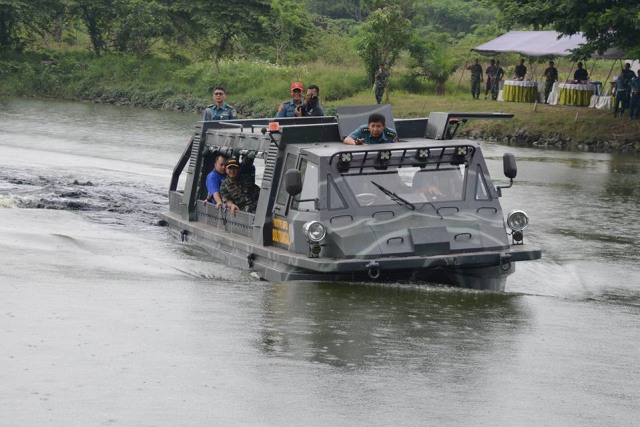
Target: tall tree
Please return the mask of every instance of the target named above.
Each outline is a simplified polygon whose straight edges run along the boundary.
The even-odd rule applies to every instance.
[[[602,52],[611,47],[617,47],[626,51],[628,57],[640,57],[640,2],[636,0],[600,0],[596,1],[572,0],[492,0],[498,7],[506,27],[517,25],[531,26],[535,29],[551,28],[564,34],[571,35],[582,32],[588,42],[573,56],[585,58],[596,52]]]
[[[0,0],[0,51],[4,50],[20,48],[30,39],[43,36],[47,32],[51,30],[56,16],[62,14],[63,4],[58,0],[42,0],[35,2],[28,0]]]
[[[376,71],[380,64],[384,64],[389,73],[397,60],[400,53],[408,44],[413,31],[410,20],[405,17],[402,8],[398,5],[392,5],[373,11],[358,29],[355,39],[356,50],[364,62],[371,83],[373,83]]]
[[[259,19],[263,26],[265,33],[269,35],[271,44],[275,51],[275,57],[276,63],[282,63],[286,58],[287,53],[295,49],[301,50],[305,50],[306,46],[309,41],[312,24],[308,14],[302,4],[289,0],[272,0],[270,14]]]
[[[151,46],[155,43],[163,36],[173,34],[171,25],[167,17],[166,11],[163,6],[154,1],[144,0],[129,0],[123,7],[123,11],[113,35],[113,43],[117,51],[122,52],[132,53],[140,57],[144,56],[149,50]]]
[[[250,41],[260,40],[263,34],[260,22],[260,17],[268,15],[271,4],[270,0],[157,0],[158,2],[166,5],[169,13],[169,17],[180,33],[194,40],[204,44],[216,60],[233,53],[234,41],[241,37],[245,38]]]
[[[98,56],[107,51],[109,47],[109,37],[115,25],[117,20],[122,14],[122,8],[126,0],[69,0],[70,11],[80,17],[85,24],[93,47],[94,53]]]
[[[413,75],[419,77],[423,77],[436,83],[436,90],[439,95],[445,95],[446,82],[452,74],[458,68],[459,60],[453,56],[448,36],[435,34],[428,40],[416,37],[413,39],[409,50],[411,55],[409,64],[412,70]]]

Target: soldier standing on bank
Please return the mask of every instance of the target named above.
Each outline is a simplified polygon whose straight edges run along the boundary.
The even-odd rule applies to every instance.
[[[474,63],[467,68],[471,71],[471,91],[473,99],[479,99],[480,94],[481,90],[481,84],[483,81],[483,71],[478,59],[474,59]]]
[[[384,64],[380,64],[378,70],[375,74],[375,95],[377,104],[381,104],[383,93],[384,93],[386,81],[388,77],[388,74],[384,68]]]
[[[554,61],[549,61],[549,67],[544,71],[545,81],[545,87],[544,94],[545,103],[548,103],[548,98],[553,88],[554,83],[558,80],[558,72],[554,65]]]
[[[204,112],[203,121],[216,120],[232,120],[237,117],[236,110],[225,102],[226,98],[226,88],[221,85],[217,85],[213,90],[213,96],[214,104],[208,105]]]

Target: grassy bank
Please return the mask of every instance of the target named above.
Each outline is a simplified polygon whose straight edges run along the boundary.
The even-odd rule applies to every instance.
[[[328,114],[334,114],[336,106],[371,104],[375,102],[362,65],[345,66],[316,63],[297,66],[277,66],[269,63],[248,61],[194,62],[154,58],[141,61],[132,57],[113,55],[96,58],[84,51],[7,55],[0,58],[0,95],[47,97],[182,111],[201,111],[210,101],[210,89],[217,84],[223,84],[229,89],[228,102],[235,106],[242,117],[268,117],[274,115],[279,104],[288,98],[289,83],[295,79],[321,86],[321,98]],[[406,68],[399,66],[393,76],[390,100],[395,117],[425,117],[432,111],[480,112],[503,112],[515,114],[515,119],[507,121],[471,121],[462,129],[468,136],[493,139],[511,143],[515,141],[530,143],[537,141],[552,142],[561,141],[563,148],[575,148],[585,142],[592,148],[603,142],[610,148],[624,146],[627,151],[640,151],[640,122],[622,118],[614,118],[611,112],[585,108],[474,100],[470,97],[468,79],[455,74],[448,83],[446,96],[431,95],[433,88],[427,83],[413,80]]]

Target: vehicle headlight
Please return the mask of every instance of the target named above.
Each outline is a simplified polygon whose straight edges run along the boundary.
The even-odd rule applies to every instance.
[[[507,225],[514,231],[521,231],[527,227],[528,223],[528,216],[524,211],[520,210],[512,210],[509,214],[507,218]]]
[[[325,238],[326,234],[326,229],[320,222],[316,221],[309,221],[303,225],[303,229],[308,239],[313,242],[319,242]]]

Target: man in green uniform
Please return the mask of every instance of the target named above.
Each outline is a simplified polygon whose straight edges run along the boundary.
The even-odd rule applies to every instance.
[[[227,163],[226,168],[227,177],[220,186],[220,195],[227,208],[234,214],[239,210],[252,213],[255,213],[258,201],[260,189],[249,176],[240,176],[238,160],[234,159],[230,159]]]
[[[471,73],[471,91],[473,99],[479,99],[480,94],[481,90],[481,82],[483,82],[483,71],[478,59],[477,58],[474,60],[474,64],[468,67]]]
[[[549,67],[544,71],[545,81],[544,97],[545,103],[548,103],[548,98],[553,88],[554,83],[558,80],[558,72],[554,65],[554,61],[549,61]]]
[[[381,104],[383,93],[384,93],[386,81],[388,77],[388,73],[384,70],[384,64],[380,64],[378,70],[375,75],[375,95],[377,104]]]

